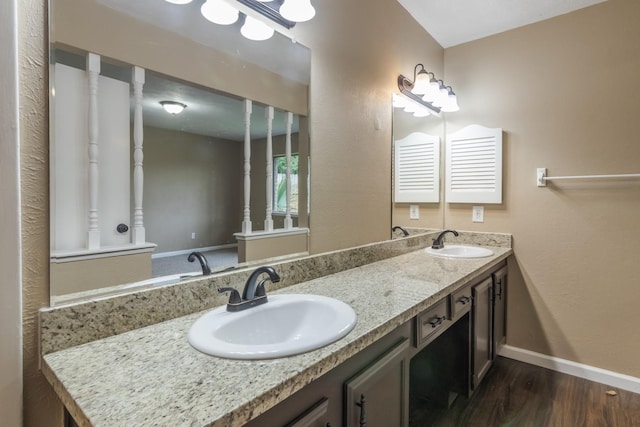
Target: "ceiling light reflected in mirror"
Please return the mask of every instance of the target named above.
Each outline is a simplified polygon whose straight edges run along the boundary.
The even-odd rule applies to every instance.
[[[170,114],[175,115],[182,113],[187,106],[187,105],[184,104],[179,102],[173,101],[161,101],[158,103],[160,103],[166,112]]]

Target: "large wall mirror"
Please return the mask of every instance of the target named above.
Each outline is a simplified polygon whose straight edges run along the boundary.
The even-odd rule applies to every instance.
[[[417,115],[411,110],[407,111],[394,100],[403,95],[394,94],[392,144],[393,174],[392,195],[393,199],[392,208],[392,238],[403,237],[403,230],[395,227],[399,226],[411,233],[418,233],[424,230],[442,229],[444,223],[443,194],[442,187],[443,155],[445,136],[445,124],[442,118],[434,115],[422,116]],[[423,161],[428,162],[433,158],[438,163],[434,165],[416,164],[421,160],[415,160],[423,154],[427,154]],[[398,195],[398,187],[403,187],[403,179],[408,196],[403,198]],[[424,170],[433,171],[436,176],[427,177],[427,182],[416,183],[425,178]],[[407,151],[409,162],[402,165],[402,150],[403,146]],[[408,171],[404,178],[398,175],[403,166],[408,166]],[[433,185],[429,195],[420,194],[420,190]],[[421,170],[418,174],[414,174],[411,170],[414,166]]]
[[[265,258],[300,255],[308,251],[308,186],[309,170],[308,97],[311,51],[277,31],[269,40],[253,41],[242,37],[239,24],[226,26],[210,23],[199,13],[204,0],[181,5],[158,0],[50,0],[51,86],[50,154],[51,186],[51,304],[142,286],[175,282],[202,272],[200,263],[186,261],[192,251],[203,252],[213,272],[260,263]],[[187,106],[178,114],[168,112],[162,104],[165,100]]]

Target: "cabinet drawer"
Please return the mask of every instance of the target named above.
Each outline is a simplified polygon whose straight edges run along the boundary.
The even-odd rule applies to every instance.
[[[471,286],[466,286],[454,292],[450,295],[451,301],[451,315],[452,319],[456,319],[463,314],[469,311],[472,305],[472,291]]]
[[[447,299],[445,298],[434,305],[424,312],[417,316],[416,333],[416,347],[420,347],[426,343],[439,332],[447,328],[451,322],[448,318]]]

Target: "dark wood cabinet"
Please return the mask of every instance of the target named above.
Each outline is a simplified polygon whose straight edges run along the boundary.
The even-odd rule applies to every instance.
[[[327,427],[331,425],[328,418],[328,412],[329,402],[328,398],[324,398],[317,402],[292,421],[288,423],[285,427]]]
[[[501,349],[506,343],[506,303],[508,276],[507,273],[507,267],[506,265],[493,273],[493,355],[494,360]]]
[[[379,358],[347,381],[344,388],[345,402],[345,420],[344,425],[348,427],[371,427],[408,426],[408,376],[409,372],[407,351],[410,346],[410,340],[405,338],[399,342]]]
[[[476,285],[472,287],[472,293],[473,301],[471,313],[472,313],[472,338],[473,342],[472,351],[472,379],[471,384],[472,390],[476,388],[492,364],[493,358],[493,338],[492,334],[493,324],[493,281],[491,276]]]
[[[408,321],[303,388],[258,417],[246,424],[246,427],[304,427],[323,427],[360,426],[360,399],[364,394],[366,427],[388,426],[405,426],[407,417],[408,369],[408,361],[411,355],[411,339],[415,322]],[[357,424],[349,424],[345,421],[348,416],[357,418]]]

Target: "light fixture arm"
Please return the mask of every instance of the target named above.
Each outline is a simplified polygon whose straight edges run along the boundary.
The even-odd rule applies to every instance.
[[[435,78],[435,76],[433,72],[427,71],[426,70],[423,64],[419,63],[414,67],[413,82],[415,82],[419,73],[423,72],[428,75],[429,75],[433,78]],[[419,72],[418,69],[420,66],[421,70]]]
[[[295,22],[285,19],[279,12],[268,5],[258,1],[254,0],[236,0],[236,1],[249,8],[257,12],[263,16],[280,25],[288,29],[293,28],[296,24]]]
[[[435,106],[430,103],[423,100],[422,97],[416,95],[411,92],[411,88],[413,87],[413,82],[401,74],[398,77],[398,87],[400,92],[407,97],[421,105],[425,106],[427,108],[432,111],[435,116],[440,116],[441,109]],[[418,65],[415,69],[417,70]]]

